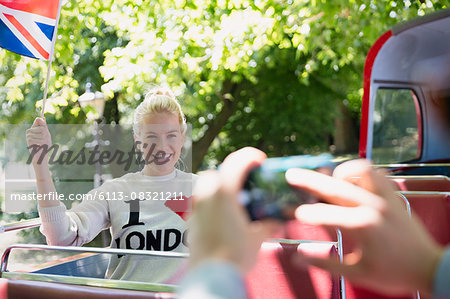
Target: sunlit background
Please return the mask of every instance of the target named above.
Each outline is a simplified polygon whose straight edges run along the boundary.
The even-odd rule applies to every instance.
[[[357,152],[363,69],[366,53],[379,36],[396,24],[449,6],[449,1],[348,1],[264,0],[249,1],[235,0],[119,1],[103,0],[63,1],[49,91],[51,97],[46,109],[47,122],[55,124],[84,124],[88,114],[96,111],[82,109],[78,99],[86,90],[86,83],[90,82],[92,91],[102,92],[107,100],[103,116],[105,123],[131,124],[134,109],[143,99],[146,92],[155,85],[168,86],[175,92],[192,127],[192,166],[194,171],[216,166],[228,153],[246,145],[255,146],[274,156],[329,152],[335,155],[353,155]],[[46,63],[23,57],[0,49],[0,124],[32,123],[42,102]],[[12,215],[0,214],[4,222],[30,215]],[[8,158],[7,153],[2,152],[3,164]],[[39,236],[36,232],[27,234],[29,238]],[[1,129],[3,140],[8,132]]]

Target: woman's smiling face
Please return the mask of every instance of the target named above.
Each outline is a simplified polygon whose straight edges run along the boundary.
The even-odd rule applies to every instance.
[[[143,154],[143,158],[146,162],[143,172],[145,175],[158,176],[167,175],[173,171],[174,167],[180,156],[185,139],[177,113],[164,113],[151,113],[146,116],[140,125],[139,136],[134,136],[138,147]]]

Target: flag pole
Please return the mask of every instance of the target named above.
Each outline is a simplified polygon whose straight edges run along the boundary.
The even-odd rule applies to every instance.
[[[61,0],[59,0],[58,8],[58,12],[56,20],[55,29],[53,33],[51,51],[50,49],[48,64],[47,73],[44,92],[43,102],[41,110],[41,115],[42,119],[44,117],[46,101],[47,99],[48,88],[51,70],[51,68],[53,57],[56,40],[59,21],[61,9]]]

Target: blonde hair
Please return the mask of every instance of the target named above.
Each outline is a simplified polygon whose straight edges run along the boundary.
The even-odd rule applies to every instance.
[[[177,114],[181,128],[181,132],[183,135],[186,131],[186,120],[181,108],[181,106],[171,90],[167,88],[157,87],[151,90],[147,93],[143,102],[139,104],[134,113],[134,117],[133,128],[134,134],[138,136],[140,129],[140,125],[144,120],[145,117],[152,113],[172,113]]]

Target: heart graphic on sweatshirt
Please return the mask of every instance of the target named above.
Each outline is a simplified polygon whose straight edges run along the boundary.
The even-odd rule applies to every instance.
[[[172,210],[174,212],[179,216],[185,221],[187,220],[192,212],[192,197],[181,196],[183,197],[169,198],[169,199],[165,201],[165,206]]]

